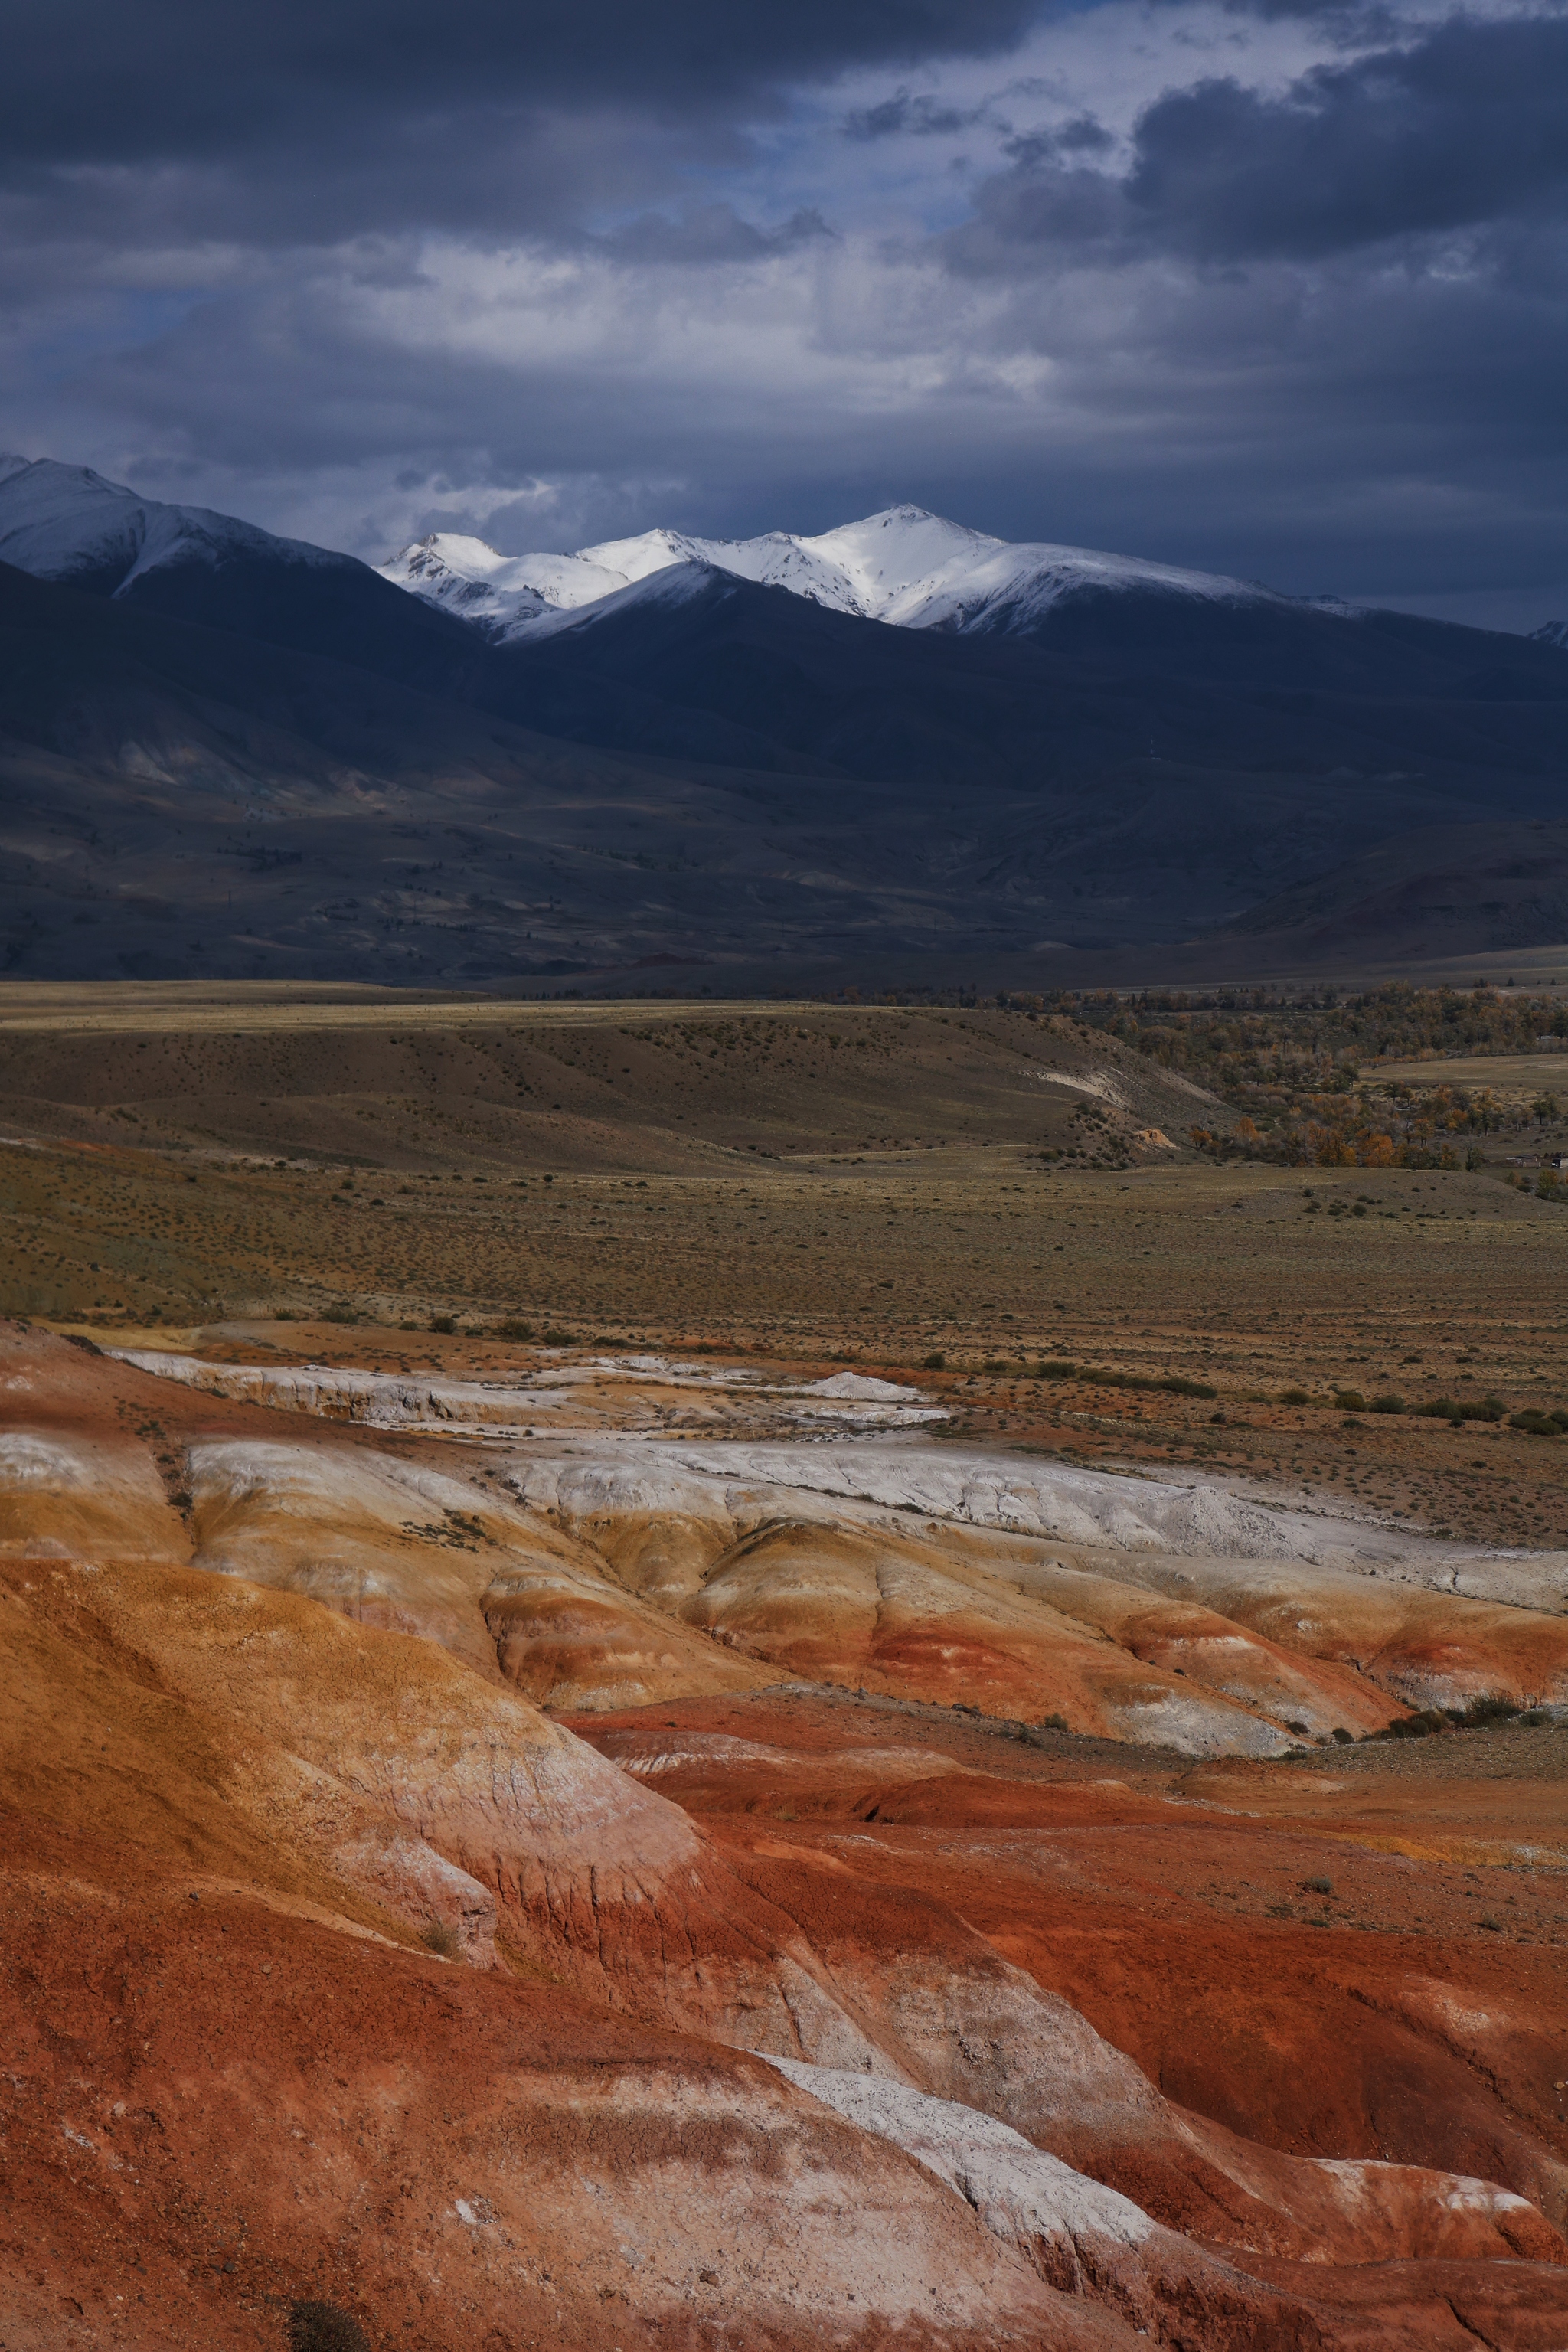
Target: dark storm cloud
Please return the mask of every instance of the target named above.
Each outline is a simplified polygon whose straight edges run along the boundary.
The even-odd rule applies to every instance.
[[[224,6],[202,0],[26,0],[8,10],[0,98],[0,154],[7,178],[25,181],[40,170],[160,166],[242,179],[282,157],[307,152],[328,187],[349,168],[381,163],[365,190],[367,219],[406,216],[391,197],[399,183],[428,195],[437,176],[455,174],[476,209],[488,196],[485,156],[506,155],[552,111],[639,115],[672,123],[765,110],[780,86],[862,65],[984,52],[1013,41],[1032,15],[1036,0],[693,0],[656,7],[642,0],[586,0],[574,7],[540,0],[467,0],[442,9],[422,0],[278,0]]]
[[[463,0],[446,9],[424,0],[25,0],[8,10],[0,80],[0,241],[14,252],[71,242],[112,251],[214,241],[270,249],[427,229],[495,239],[569,236],[589,216],[670,201],[693,167],[710,173],[744,161],[748,126],[779,110],[786,87],[866,65],[896,65],[1003,48],[1016,38],[1041,0],[751,0],[740,9],[722,0],[585,0],[574,8],[535,0]]]
[[[1014,166],[980,190],[974,224],[954,236],[950,249],[961,266],[1004,270],[1031,249],[1132,259],[1164,250],[1222,262],[1269,257],[1316,260],[1386,242],[1473,229],[1502,219],[1560,218],[1568,191],[1568,19],[1538,17],[1481,23],[1455,17],[1406,46],[1312,69],[1279,98],[1221,78],[1164,94],[1138,118],[1129,168],[1118,174],[1083,168],[1060,132],[1017,142]]]
[[[1346,67],[1317,68],[1279,102],[1219,81],[1163,99],[1142,117],[1128,194],[1138,210],[1183,224],[1192,243],[1215,254],[1272,253],[1311,257],[1394,237],[1467,227],[1501,215],[1560,206],[1568,185],[1568,20],[1448,22],[1413,47],[1378,52]]]

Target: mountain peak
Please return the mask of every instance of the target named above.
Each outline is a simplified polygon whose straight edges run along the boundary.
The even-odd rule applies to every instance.
[[[216,562],[237,550],[264,551],[294,563],[339,566],[353,560],[303,542],[280,539],[257,526],[210,509],[149,499],[85,467],[7,456],[0,457],[0,559],[38,577],[85,583],[120,594],[146,572],[181,562]]]

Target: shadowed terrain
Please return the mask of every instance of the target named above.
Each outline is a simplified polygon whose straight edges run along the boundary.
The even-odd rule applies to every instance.
[[[353,562],[250,534],[226,556],[117,572],[86,563],[57,581],[0,564],[0,961],[31,979],[332,978],[430,986],[572,977],[624,991],[649,968],[721,969],[732,988],[835,981],[1039,979],[1216,934],[1215,970],[1332,969],[1373,958],[1529,947],[1563,937],[1558,787],[1568,711],[1568,655],[1553,645],[1374,613],[1336,617],[1305,607],[1089,595],[1053,613],[1035,637],[889,627],[716,572],[683,598],[649,597],[536,643],[502,646]]]

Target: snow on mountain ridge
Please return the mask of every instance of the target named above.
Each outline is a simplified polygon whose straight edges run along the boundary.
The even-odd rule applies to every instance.
[[[453,534],[431,534],[379,568],[383,577],[478,624],[503,642],[555,633],[567,613],[597,617],[588,610],[666,570],[689,564],[786,590],[834,611],[910,628],[939,628],[967,634],[1028,627],[1063,598],[1088,592],[1142,590],[1211,602],[1284,602],[1256,583],[1066,545],[1006,542],[906,504],[811,537],[777,531],[742,541],[700,539],[665,529],[562,554],[500,555],[483,541]]]
[[[138,577],[169,563],[195,559],[216,562],[235,552],[284,551],[292,561],[317,565],[340,564],[352,560],[302,541],[286,540],[215,510],[147,499],[85,467],[7,455],[0,456],[0,560],[41,578],[64,581],[85,574],[118,575],[110,593],[121,596]]]
[[[378,571],[384,578],[465,619],[483,625],[489,633],[506,640],[551,632],[562,614],[573,614],[676,565],[703,561],[702,543],[667,530],[657,531],[564,554],[542,552],[508,559],[477,538],[437,532],[407,547]]]

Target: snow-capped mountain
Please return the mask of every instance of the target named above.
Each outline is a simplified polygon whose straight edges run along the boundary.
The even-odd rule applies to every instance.
[[[339,565],[351,560],[300,541],[282,540],[244,521],[208,509],[146,499],[85,467],[0,454],[0,560],[41,578],[89,583],[102,593],[125,594],[135,581],[162,567],[191,562],[220,562],[239,556],[286,554],[292,562],[315,565]]]
[[[1547,623],[1529,634],[1531,641],[1547,644],[1568,651],[1568,621],[1558,620]]]
[[[82,467],[0,455],[0,562],[79,594],[107,598],[203,628],[350,663],[438,694],[462,688],[476,658],[486,655],[469,630],[390,585],[358,558],[268,532],[244,520],[201,508],[149,499]]]
[[[1027,631],[1059,603],[1091,592],[1136,592],[1225,604],[1289,603],[1257,583],[1055,543],[1007,543],[906,504],[811,537],[775,531],[748,540],[701,539],[663,529],[563,554],[500,555],[479,539],[439,532],[410,545],[380,569],[383,578],[475,625],[498,643],[551,635],[630,587],[681,567],[717,571],[785,590],[833,611],[910,628],[937,628],[963,635]]]

